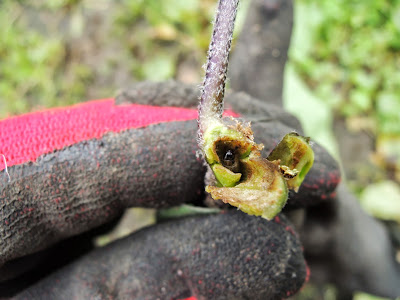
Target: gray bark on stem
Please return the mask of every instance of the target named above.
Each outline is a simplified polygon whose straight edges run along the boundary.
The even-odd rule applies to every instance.
[[[223,102],[228,61],[237,9],[239,0],[220,0],[218,6],[215,19],[213,32],[209,48],[207,61],[205,78],[203,82],[200,100],[199,113],[199,125],[200,135],[205,132],[207,120],[211,118],[215,119],[222,117],[223,109]]]

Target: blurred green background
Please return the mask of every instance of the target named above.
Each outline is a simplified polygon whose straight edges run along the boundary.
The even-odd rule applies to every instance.
[[[215,5],[215,0],[118,0],[48,0],[23,1],[3,0],[0,4],[0,118],[48,107],[68,105],[86,100],[111,97],[120,89],[135,81],[146,80],[162,80],[174,78],[191,83],[201,82]],[[400,0],[296,0],[295,5],[295,22],[289,59],[285,76],[284,103],[286,108],[300,118],[307,134],[322,144],[335,156],[342,159],[347,181],[359,198],[362,205],[370,214],[385,221],[399,232],[400,216]],[[347,153],[353,151],[345,148],[352,136],[365,138],[358,145],[365,153],[359,165],[350,165],[351,157],[346,160]],[[243,0],[235,33],[239,34],[249,0]],[[328,288],[324,299],[335,299],[333,290]],[[365,295],[355,295],[357,300],[373,299]],[[305,295],[313,291],[305,289],[303,299],[313,299]],[[340,140],[341,134],[349,136],[349,140]]]

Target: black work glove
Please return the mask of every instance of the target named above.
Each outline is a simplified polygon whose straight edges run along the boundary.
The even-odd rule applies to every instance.
[[[1,138],[0,151],[7,159],[8,169],[3,169],[0,186],[0,279],[5,285],[21,281],[30,268],[40,269],[46,261],[36,264],[30,259],[37,253],[67,238],[79,235],[115,219],[129,206],[164,208],[186,203],[203,205],[205,168],[202,160],[196,157],[196,119],[197,92],[195,88],[172,82],[162,83],[142,83],[113,100],[90,102],[77,106],[17,117],[0,122]],[[14,289],[17,298],[86,299],[90,297],[133,299],[180,299],[193,296],[199,299],[280,299],[292,295],[304,284],[307,271],[296,233],[283,214],[270,221],[234,211],[223,212],[215,215],[197,216],[153,226],[107,246],[93,251],[28,288],[23,290]],[[295,130],[301,133],[297,120],[279,108],[266,105],[243,94],[233,94],[227,97],[227,107],[251,121],[256,141],[264,144],[267,154],[286,133]],[[322,148],[314,144],[315,163],[298,193],[290,194],[287,209],[331,200],[340,177],[337,164]]]

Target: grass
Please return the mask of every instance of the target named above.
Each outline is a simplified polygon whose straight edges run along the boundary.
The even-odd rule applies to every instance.
[[[381,190],[380,183],[400,185],[400,91],[400,21],[400,0],[371,1],[341,0],[297,0],[295,10],[295,25],[290,52],[290,58],[286,74],[285,98],[287,108],[295,114],[302,122],[307,134],[311,136],[324,145],[338,159],[338,152],[332,132],[332,126],[335,119],[339,118],[344,119],[350,132],[365,132],[370,136],[374,143],[369,163],[374,166],[360,169],[358,178],[350,183],[358,196],[370,198],[368,192],[374,194],[374,188]],[[385,189],[389,192],[382,199],[393,199],[393,189]],[[382,217],[381,210],[368,210],[377,217]],[[396,216],[400,216],[400,211],[394,207]],[[382,172],[383,176],[377,175],[376,170]],[[377,207],[386,205],[383,200]],[[369,186],[366,191],[365,181]]]

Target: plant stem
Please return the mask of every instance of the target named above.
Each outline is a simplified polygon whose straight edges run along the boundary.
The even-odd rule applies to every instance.
[[[246,213],[264,217],[269,220],[279,213],[285,204],[288,196],[288,186],[296,190],[298,189],[305,175],[311,167],[314,156],[307,139],[302,138],[295,134],[289,134],[281,142],[272,156],[273,161],[262,158],[261,153],[263,146],[255,143],[250,123],[234,122],[222,118],[224,93],[229,55],[237,9],[239,0],[219,0],[208,56],[205,78],[203,84],[199,108],[199,119],[198,142],[215,180],[205,188],[213,199],[222,201],[237,207]],[[282,160],[287,165],[279,165]],[[301,153],[297,149],[305,149]],[[292,163],[293,157],[296,163]]]
[[[220,0],[218,4],[215,20],[213,32],[209,48],[207,61],[206,72],[202,87],[199,110],[199,116],[198,120],[199,126],[199,135],[201,138],[207,127],[207,123],[212,119],[216,120],[222,118],[223,108],[223,102],[229,55],[238,5],[239,0]]]

